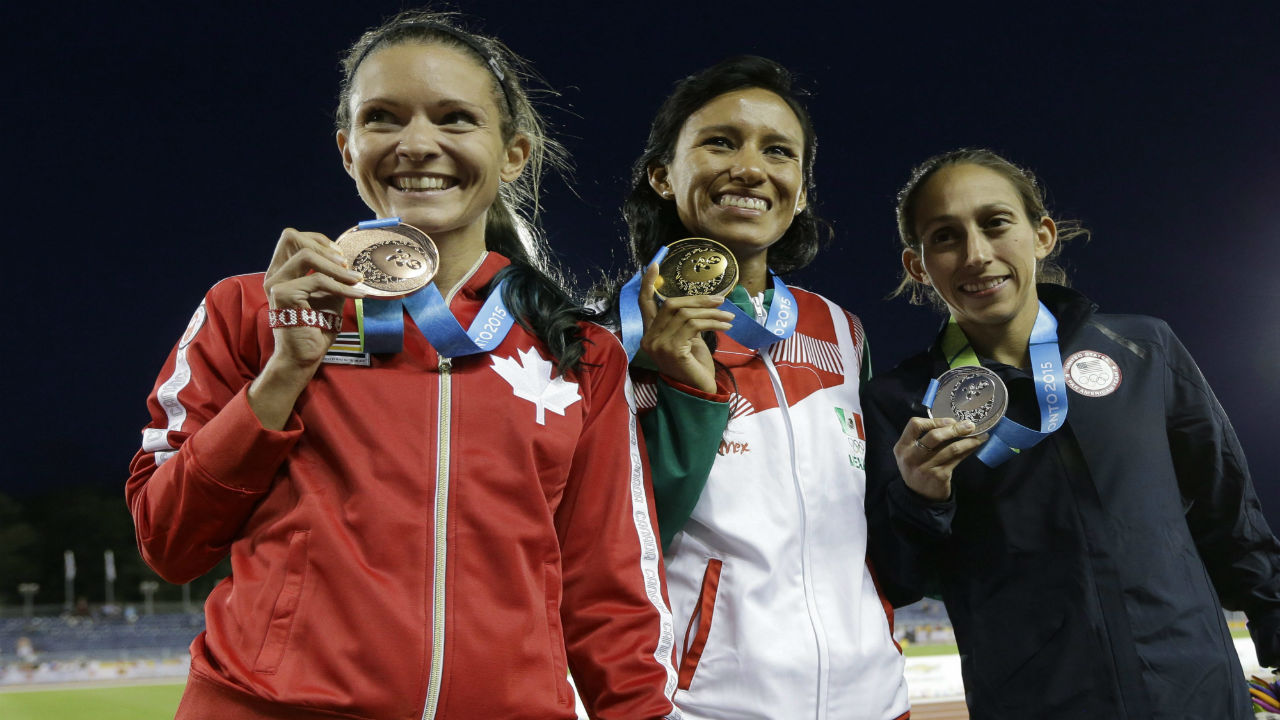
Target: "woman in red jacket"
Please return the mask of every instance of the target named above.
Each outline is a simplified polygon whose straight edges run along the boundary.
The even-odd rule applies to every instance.
[[[167,580],[187,583],[230,554],[232,570],[206,601],[207,630],[193,641],[191,673],[178,718],[574,718],[570,667],[592,717],[673,717],[672,632],[628,392],[626,355],[611,334],[587,322],[550,274],[532,222],[541,167],[558,156],[523,88],[522,62],[496,40],[465,31],[450,14],[404,13],[362,36],[345,58],[336,139],[344,167],[375,217],[368,247],[350,258],[323,234],[285,229],[266,273],[225,279],[209,292],[164,366],[149,403],[152,415],[126,489],[143,558]],[[372,297],[379,282],[418,274],[432,259],[427,245],[404,241],[398,221],[428,233],[439,253],[433,284],[401,297]]]

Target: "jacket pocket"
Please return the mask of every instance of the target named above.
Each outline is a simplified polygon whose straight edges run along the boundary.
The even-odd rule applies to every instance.
[[[284,570],[285,576],[280,592],[273,607],[262,647],[255,661],[254,671],[260,673],[275,673],[284,655],[298,607],[307,572],[309,531],[294,531],[290,537]]]
[[[571,704],[572,692],[568,684],[568,670],[563,633],[560,617],[560,600],[562,585],[554,563],[545,563],[544,568],[544,582],[546,601],[546,618],[557,699],[560,704]]]
[[[705,647],[711,628],[723,561],[712,557],[708,562],[704,575],[697,605],[690,617],[684,640],[684,650],[680,665],[678,680],[678,690],[688,690]]]

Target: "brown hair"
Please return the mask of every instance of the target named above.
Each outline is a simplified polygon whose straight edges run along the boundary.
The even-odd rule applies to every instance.
[[[340,64],[343,72],[335,118],[339,130],[350,130],[353,120],[350,106],[353,81],[360,64],[377,49],[409,43],[436,44],[452,47],[471,57],[493,77],[492,93],[500,114],[500,134],[505,143],[520,135],[529,139],[530,155],[522,173],[513,181],[500,183],[497,198],[486,212],[485,247],[503,255],[513,263],[499,272],[490,285],[489,292],[503,280],[503,298],[517,323],[544,341],[561,370],[578,371],[584,350],[579,320],[588,319],[567,276],[556,266],[538,222],[540,188],[544,172],[550,169],[566,174],[570,166],[563,146],[548,136],[544,119],[531,101],[528,86],[537,85],[542,96],[554,95],[526,62],[497,39],[463,28],[460,13],[413,10],[399,13],[364,34],[349,48]]]
[[[350,105],[353,81],[360,64],[375,50],[404,43],[439,44],[454,48],[473,58],[493,76],[493,96],[501,116],[501,136],[506,143],[520,133],[529,139],[530,153],[524,172],[514,181],[500,185],[498,198],[489,210],[486,225],[486,245],[510,258],[526,254],[531,265],[546,269],[545,250],[537,223],[541,183],[545,170],[567,171],[567,156],[562,146],[548,136],[545,121],[530,99],[526,84],[541,81],[526,61],[497,39],[469,31],[462,26],[460,13],[411,10],[399,13],[364,34],[348,49],[341,63],[343,73],[335,117],[337,129],[349,129],[353,121]]]
[[[997,172],[1009,182],[1021,199],[1027,217],[1033,224],[1048,216],[1044,192],[1031,170],[1019,166],[990,150],[981,148],[963,148],[931,157],[913,169],[907,184],[898,192],[896,212],[899,236],[902,248],[921,253],[921,240],[916,231],[916,213],[920,192],[934,174],[943,168],[961,165],[976,165]],[[1078,237],[1088,237],[1090,233],[1075,220],[1056,221],[1058,232],[1057,243],[1047,257],[1037,263],[1036,281],[1066,285],[1070,284],[1066,272],[1055,260],[1066,242]],[[945,304],[933,288],[915,281],[904,269],[902,279],[891,297],[907,294],[910,302],[914,304],[931,303],[945,311]]]

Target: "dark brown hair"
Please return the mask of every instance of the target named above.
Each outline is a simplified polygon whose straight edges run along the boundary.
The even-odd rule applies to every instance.
[[[641,266],[648,262],[658,248],[689,234],[678,216],[674,202],[661,198],[649,183],[649,170],[654,166],[672,162],[679,133],[689,116],[718,97],[739,90],[759,88],[773,93],[783,100],[795,115],[803,131],[802,173],[807,204],[795,217],[785,233],[767,252],[768,265],[777,273],[786,273],[803,268],[815,257],[820,247],[832,234],[829,225],[815,214],[814,173],[817,145],[814,128],[790,72],[777,62],[763,57],[746,55],[730,58],[681,80],[653,118],[645,149],[632,167],[630,192],[623,206],[623,214],[628,226],[632,261]]]

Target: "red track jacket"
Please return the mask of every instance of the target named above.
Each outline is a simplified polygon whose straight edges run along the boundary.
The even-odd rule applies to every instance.
[[[209,292],[165,364],[148,403],[152,417],[125,490],[142,556],[164,579],[182,584],[206,572],[230,552],[232,570],[206,601],[207,630],[193,641],[191,678],[178,717],[527,718],[574,718],[573,699],[566,675],[570,666],[588,709],[599,718],[679,717],[673,706],[672,630],[623,351],[611,333],[584,324],[587,343],[582,373],[564,378],[553,374],[545,346],[517,325],[494,351],[450,360],[440,358],[407,318],[402,353],[371,356],[341,346],[359,341],[345,332],[300,398],[284,431],[264,430],[247,404],[246,388],[274,350],[261,274],[223,280]],[[451,300],[451,309],[465,327],[484,301],[478,293],[508,261],[491,252]],[[347,303],[344,331],[358,327],[353,303]]]

